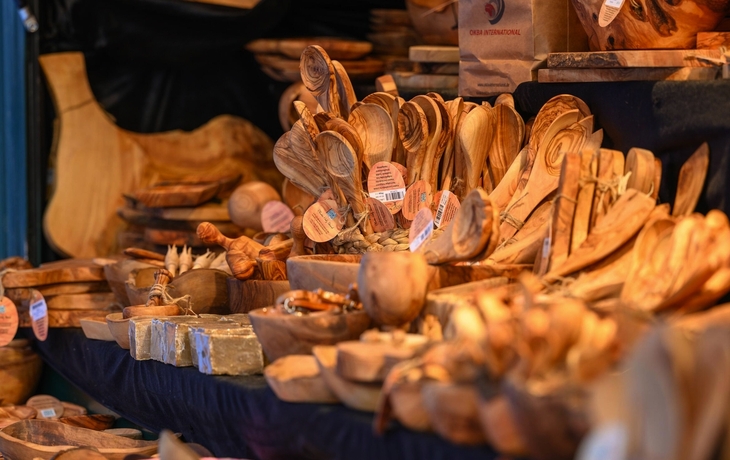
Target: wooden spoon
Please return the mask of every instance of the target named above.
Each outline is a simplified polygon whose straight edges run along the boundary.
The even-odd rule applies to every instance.
[[[419,105],[412,102],[406,102],[400,109],[398,117],[398,134],[405,150],[406,154],[406,166],[408,173],[408,180],[406,185],[410,185],[418,180],[422,179],[421,174],[428,146],[427,140],[429,131],[428,122],[425,114]]]
[[[504,245],[497,248],[494,252],[488,259],[488,263],[507,264],[534,264],[538,250],[543,243],[550,221],[550,212],[552,204],[550,200],[545,200],[542,204],[537,207],[526,222],[524,227],[516,233],[514,237],[506,241]]]
[[[441,171],[441,190],[451,190],[455,169],[455,143],[461,117],[464,107],[464,99],[458,96],[455,100],[445,102],[445,107],[449,116],[449,123],[451,127],[451,133],[443,157],[443,163]]]
[[[434,190],[438,190],[439,181],[438,183],[441,162],[442,158],[449,147],[453,148],[454,136],[455,136],[454,125],[451,120],[450,115],[443,101],[435,98],[435,101],[440,113],[441,123],[441,132],[438,141],[432,164],[430,181]]]
[[[393,154],[393,139],[395,135],[393,128],[392,120],[389,113],[379,105],[366,103],[353,110],[348,119],[348,123],[354,128],[362,141],[363,149],[362,161],[367,167],[369,171],[375,163],[383,161],[390,162]]]
[[[325,127],[322,131],[327,130],[334,131],[341,135],[350,143],[358,157],[358,161],[362,163],[363,159],[364,149],[363,142],[355,128],[348,122],[341,118],[331,118],[325,122]]]
[[[356,95],[348,74],[342,64],[338,60],[333,60],[332,65],[334,70],[337,92],[339,100],[339,108],[341,116],[345,119],[348,118],[352,107],[357,101]]]
[[[302,160],[290,147],[290,140],[291,132],[286,132],[277,141],[273,149],[273,156],[274,162],[278,170],[294,184],[314,196],[319,196],[328,186],[325,178],[310,169],[309,164]]]
[[[637,148],[631,148],[628,153],[626,159],[624,174],[631,172],[631,175],[628,180],[627,188],[632,189],[636,189],[646,194],[650,194],[653,190],[655,178],[654,170],[655,166],[653,153],[649,150]]]
[[[465,166],[465,179],[466,185],[464,191],[464,196],[474,189],[478,186],[479,178],[490,147],[493,140],[493,136],[496,119],[495,114],[492,108],[484,106],[479,106],[466,115],[464,121],[458,134],[461,155]]]
[[[683,165],[680,170],[676,194],[672,211],[672,216],[686,216],[693,212],[699,200],[700,196],[706,177],[709,164],[709,148],[707,143],[703,143]]]
[[[330,112],[336,116],[341,116],[339,100],[337,89],[335,70],[327,54],[323,48],[317,45],[309,45],[302,53],[300,60],[300,73],[302,81],[307,88],[318,101],[325,111]]]
[[[204,242],[208,244],[216,244],[222,247],[226,250],[226,259],[235,277],[242,280],[251,278],[254,274],[257,265],[255,260],[258,256],[264,246],[245,236],[240,237],[235,239],[231,239],[225,236],[212,224],[208,222],[202,222],[197,229],[197,236]]]
[[[524,124],[521,117],[511,106],[504,104],[496,104],[494,110],[496,118],[494,134],[494,141],[492,142],[488,156],[489,160],[489,168],[491,183],[495,186],[499,184],[502,180],[510,166],[519,153],[523,142],[524,130]]]
[[[480,189],[474,189],[463,201],[453,221],[449,223],[442,235],[428,243],[425,247],[424,255],[429,264],[440,264],[452,262],[466,261],[475,257],[483,252],[490,238],[493,218],[492,206],[487,193]]]
[[[442,126],[442,120],[440,111],[436,100],[425,95],[418,95],[411,99],[411,102],[416,104],[421,107],[426,117],[428,124],[428,135],[426,139],[427,146],[425,155],[422,166],[420,177],[429,182],[435,191],[438,185],[430,182],[434,160],[441,136]]]
[[[317,149],[314,143],[315,138],[320,131],[312,114],[305,103],[300,101],[294,101],[293,104],[296,111],[302,124],[309,136],[308,139],[313,149]]]
[[[399,158],[399,154],[404,152],[403,147],[398,134],[398,116],[400,109],[399,97],[383,92],[375,92],[365,97],[362,102],[365,103],[371,103],[379,105],[389,113],[392,123],[394,136],[393,139],[393,151],[392,160],[404,165],[405,165],[405,158]]]
[[[352,209],[356,219],[363,217],[367,210],[363,197],[360,165],[351,146],[344,137],[333,131],[323,131],[317,137],[318,153],[327,171],[342,191]],[[361,229],[364,234],[368,233],[367,219],[363,218],[360,224]]]

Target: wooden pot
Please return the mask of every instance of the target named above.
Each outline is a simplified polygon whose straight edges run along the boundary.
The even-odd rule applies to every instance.
[[[369,316],[363,311],[359,311],[341,314],[335,314],[327,312],[320,312],[299,316],[282,313],[273,308],[265,308],[251,311],[249,315],[253,328],[261,344],[267,359],[272,362],[281,357],[294,354],[311,354],[313,345],[332,345],[344,341],[357,339],[366,330],[370,327],[371,321]]]
[[[40,378],[42,367],[42,359],[28,347],[22,346],[25,340],[16,340],[6,347],[0,348],[0,398],[3,404],[18,404],[25,401],[34,391]]]
[[[362,255],[346,255],[321,254],[290,257],[287,261],[287,272],[290,285],[292,290],[305,290],[314,291],[320,288],[326,291],[346,294],[351,284],[356,283]]]
[[[136,454],[151,456],[157,452],[157,441],[139,441],[112,435],[105,433],[51,421],[37,420],[22,420],[0,430],[0,450],[7,459],[50,459],[60,452],[80,446],[94,447],[106,458],[110,460],[122,460],[129,455]]]
[[[697,32],[712,31],[725,16],[728,11],[729,0],[687,0],[674,2],[651,0],[625,1],[616,18],[606,27],[600,27],[598,20],[604,0],[571,0],[579,18],[589,38],[591,50],[650,49],[684,49],[695,48]]]

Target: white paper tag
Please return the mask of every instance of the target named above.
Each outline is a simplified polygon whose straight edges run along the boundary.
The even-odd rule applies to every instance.
[[[435,226],[440,227],[444,215],[444,211],[448,203],[451,192],[445,190],[442,195],[438,206],[436,215],[435,220]]]
[[[602,425],[592,430],[582,443],[577,454],[576,459],[581,460],[602,460],[606,459],[619,460],[625,460],[627,456],[628,433],[626,428],[622,423],[614,422]]]
[[[416,215],[411,226],[409,236],[409,248],[411,252],[415,252],[422,246],[432,238],[434,224],[432,211],[428,208],[422,208]]]
[[[47,316],[47,306],[45,300],[41,298],[41,299],[31,304],[30,309],[30,315],[33,321],[38,321],[43,318]]]
[[[605,0],[600,10],[599,15],[598,23],[600,27],[606,27],[613,22],[618,15],[623,4],[625,0]]]
[[[52,408],[47,408],[49,409],[44,409],[40,411],[41,416],[44,418],[51,418],[56,417],[56,413],[54,409]]]
[[[406,188],[400,188],[400,189],[381,191],[370,192],[370,197],[374,198],[381,202],[386,203],[392,202],[401,201],[405,198],[406,192]]]
[[[416,237],[410,244],[410,252],[416,252],[423,244],[425,242],[429,239],[433,232],[433,226],[428,226],[420,233]]]

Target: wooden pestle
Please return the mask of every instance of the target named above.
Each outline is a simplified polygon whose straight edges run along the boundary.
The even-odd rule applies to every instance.
[[[293,240],[293,245],[290,252],[289,257],[299,256],[308,254],[304,245],[306,237],[303,227],[303,216],[295,216],[291,222],[290,227]]]
[[[226,250],[226,260],[234,276],[238,279],[245,280],[252,277],[257,267],[256,259],[264,246],[245,236],[234,239],[227,238],[212,224],[208,222],[202,222],[197,229],[197,235],[205,244],[217,244]]]

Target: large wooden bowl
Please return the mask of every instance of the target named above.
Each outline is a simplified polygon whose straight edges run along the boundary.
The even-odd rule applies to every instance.
[[[42,368],[42,361],[39,355],[32,351],[25,340],[15,340],[6,347],[0,348],[0,398],[3,404],[18,404],[26,401],[28,397],[32,395],[39,381]]]
[[[680,49],[695,48],[697,32],[712,31],[725,16],[728,11],[729,0],[693,0],[673,1],[641,0],[637,2],[625,1],[617,17],[606,27],[602,27],[597,23],[604,0],[571,0],[579,18],[589,38],[591,50],[650,49]]]
[[[298,354],[312,354],[312,347],[318,345],[332,345],[344,341],[358,339],[363,332],[368,329],[371,323],[370,317],[363,311],[340,314],[321,312],[300,316],[281,313],[270,307],[251,311],[249,315],[253,328],[269,361],[272,362],[283,356]]]
[[[151,456],[157,452],[157,441],[148,441],[134,440],[88,429],[67,425],[53,421],[35,420],[22,420],[0,430],[0,450],[6,458],[15,460],[40,458],[47,460],[62,451],[81,446],[94,447],[106,458],[110,460],[123,460],[126,456],[136,454]]]
[[[137,270],[145,268],[155,268],[153,265],[133,259],[124,259],[112,264],[108,264],[104,265],[104,274],[111,289],[118,301],[124,306],[134,305],[130,300],[127,292],[126,283],[132,270]]]
[[[322,254],[290,257],[287,261],[287,271],[290,285],[293,290],[305,290],[314,291],[320,288],[326,291],[341,293],[347,293],[349,285],[356,282],[360,265],[361,255],[338,255]]]

